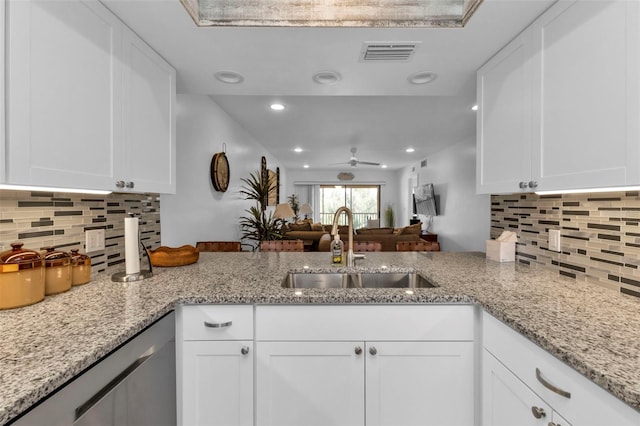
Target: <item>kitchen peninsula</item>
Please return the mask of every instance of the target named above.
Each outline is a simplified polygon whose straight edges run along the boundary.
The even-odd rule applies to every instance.
[[[387,305],[418,304],[475,304],[602,387],[635,409],[640,411],[640,371],[637,367],[640,354],[640,301],[613,291],[594,290],[591,284],[564,278],[543,269],[487,261],[482,253],[369,253],[357,268],[413,268],[439,287],[413,290],[413,294],[407,294],[405,289],[288,289],[280,286],[288,270],[304,268],[327,268],[327,253],[202,253],[198,263],[180,268],[157,268],[154,278],[140,282],[125,284],[111,282],[108,275],[100,275],[92,282],[28,307],[0,312],[1,343],[0,350],[0,379],[3,384],[0,394],[0,424],[5,424],[47,396],[171,310],[178,304],[332,305],[355,304]]]

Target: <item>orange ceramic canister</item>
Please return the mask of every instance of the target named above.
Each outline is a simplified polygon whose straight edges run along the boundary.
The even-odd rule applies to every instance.
[[[90,281],[91,273],[91,261],[90,257],[84,254],[80,253],[78,249],[72,249],[71,252],[72,274],[72,285],[79,285],[88,283]]]
[[[11,250],[0,253],[0,309],[7,309],[30,305],[38,302],[44,299],[45,295],[45,273],[44,263],[40,253],[32,250],[22,249],[23,244],[19,242],[11,244]]]
[[[46,253],[44,254],[45,266],[45,294],[50,295],[64,292],[70,290],[72,283],[72,275],[71,256],[65,252],[56,250],[52,247],[48,247]]]

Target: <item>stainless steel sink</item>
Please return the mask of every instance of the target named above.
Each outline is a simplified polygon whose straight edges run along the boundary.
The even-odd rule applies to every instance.
[[[286,275],[282,283],[282,287],[289,288],[321,288],[325,289],[330,288],[433,288],[437,286],[415,272],[364,273],[295,273],[291,272]]]

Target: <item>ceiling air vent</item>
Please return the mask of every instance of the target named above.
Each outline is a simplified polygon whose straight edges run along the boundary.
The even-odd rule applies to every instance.
[[[361,61],[408,61],[412,58],[417,47],[420,42],[366,42],[363,46],[360,58]]]

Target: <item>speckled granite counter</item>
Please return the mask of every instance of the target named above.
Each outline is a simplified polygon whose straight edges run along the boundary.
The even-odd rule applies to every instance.
[[[477,303],[489,312],[633,407],[640,411],[640,300],[589,284],[566,279],[545,270],[487,261],[482,253],[390,253],[369,253],[358,267],[367,268],[381,266],[414,268],[440,287],[415,290],[411,296],[402,289],[363,289],[303,290],[299,296],[292,290],[279,287],[287,271],[304,266],[312,268],[326,267],[327,253],[202,253],[198,264],[177,268],[156,268],[154,278],[137,283],[125,284],[111,282],[108,276],[102,276],[92,282],[29,307],[0,312],[0,424],[6,423],[62,385],[169,311],[178,303],[303,304],[374,303]]]

